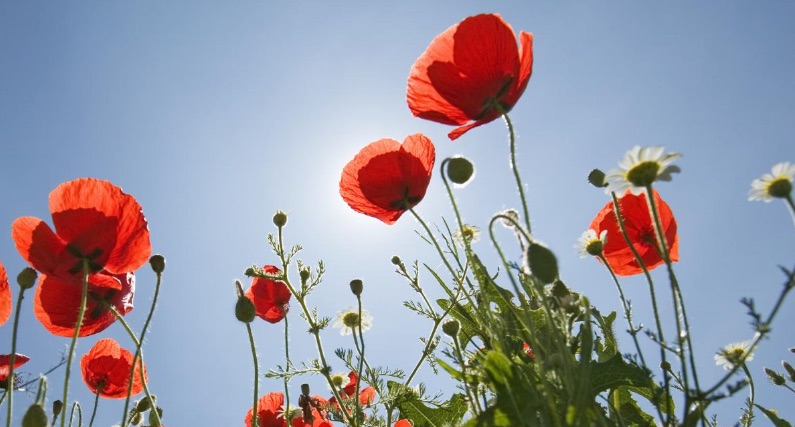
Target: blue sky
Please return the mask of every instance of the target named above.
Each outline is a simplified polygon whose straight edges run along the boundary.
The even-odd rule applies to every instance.
[[[795,161],[794,3],[788,1],[699,3],[685,2],[422,2],[58,2],[31,1],[0,4],[0,223],[8,226],[7,238],[0,241],[0,258],[13,278],[24,265],[10,238],[10,223],[28,214],[49,220],[46,195],[61,182],[87,176],[110,180],[138,199],[149,221],[154,251],[165,255],[168,263],[160,303],[145,348],[152,389],[164,407],[166,425],[236,425],[250,406],[251,364],[244,327],[233,318],[234,282],[250,264],[276,263],[265,241],[276,209],[288,211],[287,241],[304,245],[300,258],[311,264],[324,259],[328,275],[310,302],[327,316],[354,303],[346,284],[355,277],[365,281],[364,303],[376,319],[367,336],[372,361],[395,368],[411,370],[430,325],[400,305],[415,295],[392,271],[391,255],[439,264],[414,233],[420,226],[407,216],[391,227],[349,210],[337,193],[341,168],[368,142],[422,132],[436,143],[438,160],[460,153],[475,161],[477,179],[457,194],[466,221],[484,228],[492,214],[519,204],[508,167],[507,130],[499,121],[471,131],[454,143],[446,138],[449,127],[411,117],[404,98],[409,67],[436,35],[464,17],[483,12],[499,12],[515,29],[535,33],[534,77],[510,115],[518,131],[519,166],[526,181],[534,232],[558,254],[564,280],[605,312],[620,309],[614,286],[598,261],[580,259],[571,247],[607,198],[584,181],[591,168],[611,169],[632,145],[663,145],[682,154],[682,173],[658,187],[679,220],[681,260],[677,266],[689,310],[703,383],[721,375],[712,358],[720,346],[752,336],[740,297],[755,297],[761,310],[770,306],[784,279],[776,265],[794,267],[793,224],[783,205],[746,202],[749,183],[779,161]],[[792,361],[793,302],[787,301],[769,339],[751,364],[759,384],[758,400],[795,420],[790,396],[766,383],[761,367]],[[69,340],[48,336],[32,315],[30,301],[24,308],[20,351],[34,358],[23,370],[34,376],[52,366]],[[255,324],[263,368],[282,363],[282,325]],[[432,223],[452,214],[436,173],[418,213]],[[135,311],[126,317],[137,328],[143,323],[155,278],[145,268],[138,275]],[[638,321],[651,324],[644,282],[632,279],[624,281]],[[291,339],[294,360],[308,360],[314,353],[294,306]],[[110,425],[120,420],[119,403],[104,401],[96,425]],[[735,421],[742,399],[717,407],[723,424]],[[449,384],[424,368],[422,378],[432,390],[452,391]],[[329,329],[323,336],[328,350],[353,344]],[[75,376],[74,394],[87,409],[92,399]],[[115,325],[99,336],[113,336],[125,343],[121,328]],[[328,394],[318,377],[306,379],[317,393]],[[77,356],[86,353],[97,336],[79,342]],[[0,329],[0,338],[10,344],[10,324]],[[52,390],[59,390],[61,371],[50,378]],[[489,242],[481,240],[478,250],[492,254]],[[265,383],[261,390],[281,390],[279,383]],[[17,414],[29,398],[21,397]]]

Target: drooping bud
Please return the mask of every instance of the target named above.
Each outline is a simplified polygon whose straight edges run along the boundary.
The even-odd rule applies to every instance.
[[[33,287],[36,281],[37,277],[37,272],[32,268],[26,267],[18,274],[17,278],[17,282],[21,288],[26,289]]]
[[[157,254],[152,256],[149,260],[151,267],[156,274],[160,274],[164,271],[165,267],[165,259],[161,254]]]
[[[37,403],[34,403],[29,407],[24,416],[22,420],[22,427],[48,427],[48,418],[45,410],[43,406]]]
[[[594,186],[598,188],[602,188],[606,186],[605,177],[606,177],[605,173],[598,169],[593,169],[588,176],[588,182]]]
[[[460,185],[464,185],[474,176],[474,165],[468,159],[458,156],[447,159],[447,177],[454,183]]]
[[[250,323],[255,319],[256,315],[256,308],[253,302],[248,298],[244,295],[238,297],[235,308],[235,315],[238,320],[244,323]]]
[[[278,211],[274,214],[273,218],[273,222],[277,227],[281,228],[285,226],[287,222],[287,214],[282,211]]]
[[[363,284],[362,280],[358,279],[355,279],[350,282],[350,288],[352,293],[357,296],[361,295],[361,294],[363,290]]]
[[[460,328],[460,324],[456,319],[451,319],[443,324],[442,327],[443,332],[449,336],[454,338],[457,337]]]
[[[60,400],[55,400],[52,405],[52,410],[54,417],[56,417],[61,414],[61,413],[63,409],[63,402]]]

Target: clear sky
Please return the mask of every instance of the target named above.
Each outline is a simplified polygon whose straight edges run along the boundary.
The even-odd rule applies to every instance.
[[[355,303],[346,284],[355,277],[365,281],[364,301],[375,322],[366,335],[371,362],[411,370],[430,325],[400,305],[415,295],[392,271],[391,256],[440,263],[414,233],[420,226],[408,215],[391,227],[350,210],[339,197],[337,185],[342,167],[368,142],[422,132],[436,143],[438,160],[460,153],[476,162],[476,181],[457,193],[467,222],[485,228],[491,214],[519,204],[508,166],[507,130],[500,120],[471,131],[453,143],[446,138],[449,127],[411,117],[405,101],[406,78],[413,62],[437,34],[469,15],[497,11],[515,29],[535,33],[534,77],[511,115],[518,132],[519,166],[526,182],[535,233],[558,254],[563,279],[604,312],[620,309],[614,285],[598,261],[579,258],[571,247],[608,198],[584,181],[591,168],[611,169],[632,145],[663,145],[682,154],[682,173],[658,187],[679,221],[681,262],[676,266],[688,305],[703,383],[722,375],[712,358],[719,347],[753,336],[739,298],[756,297],[759,309],[766,312],[784,280],[776,265],[795,267],[794,224],[782,204],[748,203],[749,183],[780,161],[795,161],[795,2],[780,0],[761,2],[477,2],[412,0],[396,2],[205,2],[0,2],[0,227],[9,227],[0,244],[0,258],[13,278],[25,265],[10,239],[10,224],[16,217],[30,215],[50,221],[46,195],[61,182],[87,176],[110,180],[138,199],[148,219],[154,251],[166,255],[167,266],[161,298],[145,348],[151,388],[165,410],[167,426],[241,425],[251,403],[252,369],[245,328],[234,317],[234,280],[251,264],[277,263],[265,242],[275,210],[289,212],[286,241],[305,246],[299,257],[311,264],[325,260],[327,277],[310,302],[328,316]],[[791,395],[766,383],[762,366],[778,367],[783,358],[793,363],[793,303],[790,299],[751,367],[759,383],[758,401],[795,420]],[[24,307],[19,351],[33,358],[22,370],[32,377],[54,365],[69,340],[49,336],[32,316],[30,299]],[[282,363],[282,326],[259,322],[254,325],[263,369]],[[437,171],[418,211],[430,223],[452,215]],[[138,329],[143,323],[155,278],[146,268],[139,271],[135,311],[126,317]],[[291,314],[293,361],[307,360],[315,354],[295,306]],[[651,325],[645,282],[635,279],[624,281],[639,321]],[[104,401],[96,425],[105,426],[120,422],[120,403]],[[118,324],[102,334],[79,341],[77,355],[82,356],[98,337],[111,336],[130,346]],[[743,399],[719,407],[721,425],[735,422]],[[422,369],[429,389],[452,393],[450,382]],[[323,335],[328,350],[353,344],[330,328]],[[89,411],[92,399],[76,375],[73,393]],[[59,395],[62,370],[52,375],[50,401]],[[305,378],[319,394],[328,394],[319,377]],[[10,323],[0,329],[1,342],[10,343]],[[281,391],[281,383],[264,382],[261,391]],[[481,239],[477,250],[493,254],[490,242]],[[33,397],[20,395],[17,414]],[[622,336],[623,349],[630,351],[629,336]]]

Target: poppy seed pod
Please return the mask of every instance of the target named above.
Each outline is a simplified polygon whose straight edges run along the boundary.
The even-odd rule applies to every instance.
[[[149,262],[151,267],[155,273],[159,274],[163,272],[165,268],[165,259],[161,254],[157,254],[150,257]]]
[[[282,211],[278,211],[274,214],[273,219],[273,224],[280,228],[285,226],[287,222],[287,214]]]
[[[606,176],[604,172],[598,169],[593,169],[589,174],[587,179],[589,183],[598,188],[604,188],[607,184],[605,180]]]
[[[442,325],[442,329],[444,333],[453,338],[457,337],[460,328],[460,324],[457,320],[453,319],[446,322]]]
[[[36,281],[37,277],[37,272],[33,268],[27,267],[18,274],[17,278],[17,282],[21,288],[26,289],[33,287]]]
[[[250,299],[245,296],[239,296],[235,308],[235,315],[238,320],[244,323],[249,323],[253,321],[256,316],[256,308],[254,304]]]
[[[454,183],[460,185],[466,184],[474,175],[474,165],[467,159],[463,157],[454,157],[447,160],[447,168],[446,172],[449,179]]]
[[[361,295],[361,294],[363,290],[363,283],[360,279],[355,279],[350,282],[350,288],[353,294],[357,296]]]

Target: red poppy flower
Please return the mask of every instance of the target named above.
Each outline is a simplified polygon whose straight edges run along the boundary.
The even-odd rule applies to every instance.
[[[346,400],[354,397],[358,383],[359,383],[358,376],[355,371],[352,371],[348,374],[349,378],[348,384],[341,389],[340,397]],[[361,389],[359,395],[359,403],[363,406],[368,406],[375,401],[376,393],[374,388],[368,386]],[[328,401],[328,404],[334,409],[339,410],[340,408],[335,397],[332,396]]]
[[[286,427],[286,422],[284,415],[284,395],[280,392],[273,392],[264,395],[259,399],[257,407],[259,427]],[[317,410],[313,408],[313,422],[310,424],[305,422],[302,416],[293,418],[291,424],[294,427],[333,427],[333,424],[321,416]],[[248,411],[245,420],[246,427],[253,427],[253,408]]]
[[[284,318],[289,309],[289,301],[291,296],[291,292],[284,282],[271,279],[257,277],[253,279],[251,286],[245,291],[245,296],[253,302],[256,309],[256,314],[261,318],[271,323],[277,323]],[[282,272],[276,267],[271,265],[265,265],[263,268],[264,272],[271,275],[277,275]]]
[[[0,356],[0,388],[4,389],[8,389],[9,384],[8,383],[10,370],[11,354],[4,354]],[[14,360],[14,370],[15,370],[24,364],[29,361],[29,357],[16,352]]]
[[[412,427],[412,425],[408,419],[399,419],[394,425],[394,427]]]
[[[98,393],[102,397],[116,399],[126,398],[133,358],[133,353],[119,346],[118,342],[110,338],[104,338],[97,341],[90,351],[81,358],[81,365],[83,381],[93,393]],[[141,378],[140,365],[136,367],[133,379],[131,395],[139,394],[143,389]],[[143,372],[146,379],[146,370],[144,366]]]
[[[633,246],[640,256],[649,271],[665,262],[656,248],[657,241],[645,194],[635,195],[628,191],[619,200],[620,210],[628,236]],[[603,249],[603,255],[616,275],[625,276],[638,274],[643,271],[625,240],[619,227],[612,202],[608,202],[596,216],[589,227],[599,235],[603,230],[607,230],[607,241]],[[670,208],[655,189],[653,196],[660,215],[661,224],[669,249],[669,258],[674,262],[679,260],[678,245],[677,224]]]
[[[12,295],[10,286],[8,280],[7,273],[2,263],[0,263],[0,325],[5,324],[10,317],[12,310]]]
[[[102,271],[112,274],[122,274],[136,270],[148,260],[151,250],[146,220],[137,201],[109,182],[91,178],[82,178],[59,185],[49,196],[49,206],[52,214],[55,233],[43,220],[32,217],[20,217],[12,223],[12,235],[19,253],[32,267],[45,274],[67,282],[82,282],[82,263],[85,258],[89,261],[90,272],[96,285],[121,289],[121,284],[108,275],[96,275]]]
[[[527,343],[523,343],[523,350],[526,356],[530,358],[530,359],[534,359],[535,358],[534,353],[531,347]]]
[[[448,134],[452,141],[472,128],[493,121],[512,108],[524,91],[532,74],[533,56],[532,45],[533,37],[531,33],[520,32],[521,51],[519,51],[513,29],[497,14],[483,14],[467,18],[446,30],[434,39],[412,67],[408,81],[407,101],[410,109],[415,116],[444,124],[460,126]]]
[[[406,138],[402,144],[395,140],[385,138],[371,143],[364,148],[344,167],[340,183],[340,195],[353,210],[378,219],[390,225],[397,221],[402,214],[420,202],[425,195],[431,176],[433,166],[435,162],[435,148],[430,139],[418,133]]]
[[[135,289],[135,277],[133,273],[110,275],[101,273],[90,276],[89,281],[87,305],[79,336],[83,337],[99,333],[114,323],[116,319],[112,312],[105,307],[103,302],[114,307],[122,316],[133,310],[133,300]],[[51,333],[58,336],[73,337],[82,295],[82,286],[75,283],[65,282],[51,276],[41,275],[35,292],[34,303],[34,314],[42,325]],[[94,279],[103,275],[102,284],[112,279],[121,285],[120,290],[95,284]]]

